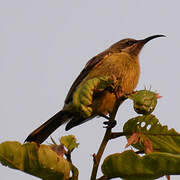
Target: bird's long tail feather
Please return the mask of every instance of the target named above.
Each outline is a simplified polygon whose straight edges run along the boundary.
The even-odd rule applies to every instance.
[[[57,128],[66,122],[71,116],[69,112],[65,111],[61,110],[63,111],[61,111],[57,113],[43,124],[32,132],[26,139],[25,141],[31,142],[35,142],[39,144],[40,144],[45,140],[47,139],[50,134],[54,132]]]

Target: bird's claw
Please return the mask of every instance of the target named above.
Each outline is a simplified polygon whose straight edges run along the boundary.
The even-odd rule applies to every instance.
[[[116,120],[111,120],[103,122],[104,125],[107,125],[103,127],[106,128],[114,128],[115,127],[117,123]]]

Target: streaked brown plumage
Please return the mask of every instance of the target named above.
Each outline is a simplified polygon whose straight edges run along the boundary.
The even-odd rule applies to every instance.
[[[61,125],[67,122],[66,129],[67,131],[73,127],[83,123],[92,118],[99,115],[107,115],[112,111],[116,98],[115,94],[107,90],[102,91],[102,92],[95,95],[91,106],[93,110],[92,114],[87,118],[82,117],[79,112],[76,112],[72,102],[74,93],[78,87],[83,85],[87,80],[98,77],[106,76],[114,76],[118,80],[118,84],[119,88],[117,89],[118,93],[122,96],[133,91],[136,86],[138,82],[140,73],[140,69],[138,57],[140,51],[144,45],[146,43],[152,39],[164,36],[162,35],[154,35],[142,40],[129,39],[125,39],[118,42],[114,44],[109,48],[103,52],[94,57],[87,63],[85,67],[77,78],[72,85],[69,91],[65,100],[65,104],[62,110],[55,115],[30,134],[25,141],[34,141],[38,143],[42,143],[47,137]]]

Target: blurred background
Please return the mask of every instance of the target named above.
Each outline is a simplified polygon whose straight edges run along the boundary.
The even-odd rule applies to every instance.
[[[66,95],[72,83],[84,66],[88,60],[114,43],[124,38],[130,38],[141,39],[156,34],[164,34],[168,38],[159,38],[152,41],[145,45],[140,55],[141,75],[137,89],[151,88],[164,97],[159,100],[154,113],[159,119],[162,124],[175,129],[180,132],[179,112],[180,94],[180,53],[180,38],[179,34],[180,30],[179,19],[180,14],[179,10],[180,2],[177,0],[172,1],[156,0],[147,1],[139,0],[135,1],[129,0],[100,1],[66,0],[37,0],[26,1],[20,0],[0,0],[0,118],[1,122],[0,129],[0,142],[7,141],[18,141],[23,142],[29,133],[36,128],[62,108]],[[92,154],[97,152],[99,146],[105,131],[103,127],[104,118],[97,118],[67,132],[61,126],[52,136],[57,142],[59,137],[63,135],[74,134],[80,143],[79,148],[73,152],[72,157],[74,164],[78,167],[80,172],[79,179],[82,180],[90,178],[93,163]],[[121,131],[124,123],[129,119],[138,115],[133,111],[132,102],[128,100],[120,108],[116,117],[118,124],[113,131]],[[16,179],[21,180],[34,180],[39,179],[26,174],[0,165],[0,180]],[[103,160],[108,154],[125,151],[124,147],[126,143],[125,137],[110,141],[104,153]],[[180,179],[180,176],[172,176],[172,180]],[[46,142],[51,142],[49,138]],[[98,175],[101,176],[100,169]]]

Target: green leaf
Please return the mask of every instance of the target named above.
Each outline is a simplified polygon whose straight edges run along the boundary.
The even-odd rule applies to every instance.
[[[151,180],[162,177],[162,176],[167,175],[175,175],[180,174],[180,155],[176,155],[168,153],[163,153],[157,152],[151,153],[142,157],[136,154],[134,151],[128,150],[129,151],[125,151],[122,153],[116,153],[106,157],[102,165],[102,171],[104,175],[108,179],[119,177],[128,180]]]
[[[134,110],[139,114],[147,114],[145,115],[152,113],[154,110],[156,106],[157,102],[157,93],[147,90],[141,90],[139,91],[138,91],[129,95],[128,94],[128,98],[132,99],[134,104]]]
[[[91,116],[92,112],[92,107],[91,107],[93,99],[93,96],[94,92],[101,91],[107,88],[108,87],[112,88],[113,86],[113,78],[111,78],[107,76],[102,76],[104,77],[97,78],[93,78],[88,80],[82,85],[78,87],[73,96],[73,104],[77,112],[80,112],[82,116],[86,118]]]
[[[75,137],[76,136],[70,135],[66,136],[62,136],[60,140],[61,145],[62,143],[71,153],[74,149],[74,148],[78,147],[79,143],[75,142],[77,141]]]
[[[11,168],[20,170],[32,175],[36,176],[45,180],[65,180],[69,178],[70,170],[70,165],[68,161],[61,156],[59,156],[52,150],[50,146],[46,145],[41,145],[39,146],[35,143],[27,143],[22,145],[18,142],[13,142],[7,141],[9,142],[4,142],[0,144],[0,161],[3,165],[8,166]]]
[[[153,148],[155,151],[172,153],[175,154],[180,153],[180,134],[173,129],[168,129],[168,127],[166,126],[162,126],[158,120],[154,115],[150,114],[151,115],[145,115],[136,117],[131,119],[126,122],[123,128],[123,131],[127,133],[134,133],[138,132],[141,134],[140,141],[136,144],[131,145],[141,151],[145,150],[144,149],[144,145],[140,142],[146,137],[149,138],[153,145]],[[131,136],[129,135],[125,137],[129,138]]]

